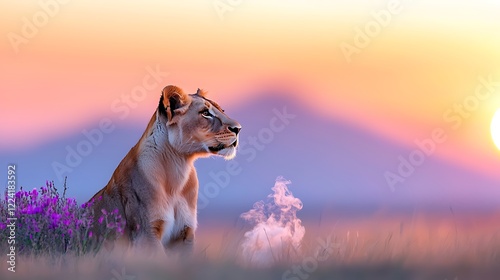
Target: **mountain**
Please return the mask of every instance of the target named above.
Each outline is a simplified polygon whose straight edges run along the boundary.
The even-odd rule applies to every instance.
[[[227,209],[234,209],[233,216],[252,207],[253,203],[266,197],[270,192],[276,178],[282,176],[292,181],[290,188],[294,195],[303,201],[305,212],[315,209],[347,209],[373,212],[383,208],[400,209],[412,209],[416,207],[427,209],[462,209],[490,209],[500,205],[500,182],[455,165],[434,156],[426,157],[424,162],[403,182],[391,188],[387,182],[385,175],[388,171],[397,174],[398,165],[404,164],[400,157],[407,159],[414,148],[405,147],[356,127],[317,115],[285,94],[267,94],[238,108],[225,108],[227,113],[242,124],[239,153],[234,161],[226,161],[220,158],[201,159],[196,162],[200,183],[200,213],[218,212],[227,214]],[[68,176],[69,195],[75,197],[81,202],[85,201],[106,184],[117,165],[142,134],[148,120],[145,115],[143,125],[132,125],[116,122],[116,127],[111,133],[104,133],[101,140],[90,146],[80,143],[88,141],[85,135],[80,133],[22,152],[0,151],[2,167],[15,162],[18,166],[18,183],[28,189],[41,186],[47,180],[55,180],[57,186],[63,186],[52,166],[60,164],[72,169],[64,174]],[[78,150],[88,152],[75,167],[68,166],[66,159],[69,150]],[[99,127],[97,124],[86,129],[90,131]]]

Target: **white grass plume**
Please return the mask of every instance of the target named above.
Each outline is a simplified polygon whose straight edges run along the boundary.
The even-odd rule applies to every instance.
[[[244,233],[244,239],[241,245],[243,261],[249,264],[257,266],[270,266],[286,259],[290,259],[292,255],[297,255],[300,250],[300,245],[305,233],[305,229],[301,221],[296,215],[297,211],[302,209],[303,205],[300,199],[294,197],[287,187],[291,182],[286,180],[282,177],[278,177],[273,188],[273,193],[268,196],[268,202],[260,201],[254,204],[253,209],[242,214],[241,217],[254,225],[253,229]]]

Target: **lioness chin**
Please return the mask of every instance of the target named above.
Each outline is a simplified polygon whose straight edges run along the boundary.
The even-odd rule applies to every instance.
[[[218,104],[206,98],[204,92],[200,89],[194,94],[185,94],[180,88],[170,85],[163,89],[158,106],[141,138],[122,160],[116,169],[107,185],[93,196],[91,200],[97,217],[103,209],[110,211],[117,209],[126,223],[121,240],[134,247],[144,249],[170,248],[174,246],[192,247],[197,226],[197,209],[198,181],[194,163],[197,158],[218,155],[230,160],[235,156],[238,143],[238,135],[241,128],[240,124],[227,116]],[[94,221],[94,233],[98,239],[104,231],[103,225]]]

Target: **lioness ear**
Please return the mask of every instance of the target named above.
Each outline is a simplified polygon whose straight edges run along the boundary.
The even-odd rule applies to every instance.
[[[207,93],[203,90],[199,88],[198,87],[196,94],[197,95],[202,97],[206,97],[206,95]]]
[[[159,106],[159,110],[160,114],[165,114],[170,124],[173,118],[176,114],[183,113],[187,109],[187,105],[189,101],[189,96],[184,93],[182,89],[174,85],[170,85],[165,87],[162,91],[162,95],[160,99]]]

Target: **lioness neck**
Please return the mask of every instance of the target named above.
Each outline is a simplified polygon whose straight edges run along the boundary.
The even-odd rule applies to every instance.
[[[168,132],[164,124],[161,123],[154,114],[151,119],[146,130],[136,146],[137,150],[137,163],[140,170],[144,173],[151,184],[163,187],[167,192],[173,192],[180,191],[185,184],[193,167],[194,158],[180,153],[169,143],[168,136]]]

